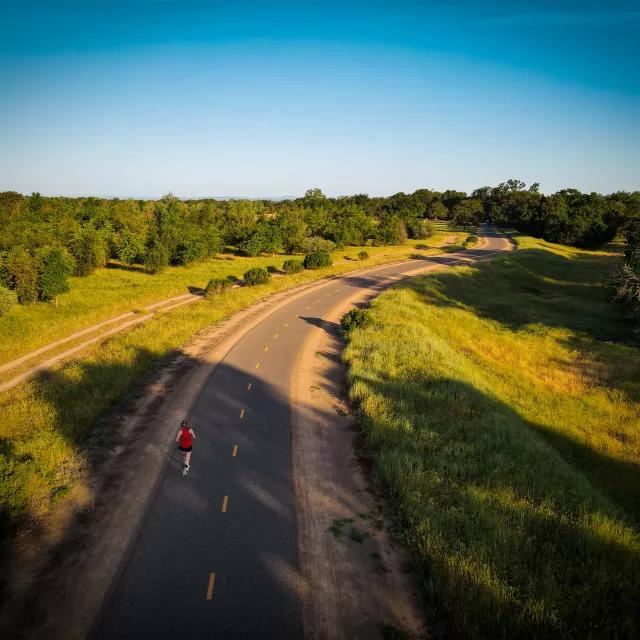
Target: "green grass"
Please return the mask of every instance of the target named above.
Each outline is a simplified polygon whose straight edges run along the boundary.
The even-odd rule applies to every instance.
[[[52,372],[18,386],[0,396],[0,535],[13,534],[22,527],[38,523],[51,512],[54,504],[91,470],[93,452],[101,442],[110,443],[112,423],[110,418],[146,374],[165,363],[196,332],[223,319],[273,293],[331,275],[403,258],[416,250],[415,244],[435,246],[443,242],[445,235],[441,234],[432,241],[412,242],[402,247],[372,247],[370,260],[357,260],[358,247],[341,250],[340,255],[352,256],[352,260],[338,259],[332,267],[274,278],[269,284],[236,289],[154,317],[149,322],[90,347],[78,359],[55,368]],[[112,314],[143,303],[144,294],[155,300],[161,294],[181,293],[187,282],[204,285],[210,277],[227,274],[242,275],[248,264],[281,264],[284,256],[275,258],[217,260],[184,270],[173,269],[159,276],[150,276],[141,273],[104,270],[73,283],[85,294],[71,292],[80,299],[87,298],[82,318],[98,321],[97,312]],[[43,304],[17,309],[32,323],[45,323],[45,316],[61,331],[68,328],[69,315],[68,302],[61,299],[58,309]],[[90,297],[86,288],[93,282],[101,282],[105,288]],[[128,285],[121,291],[114,289],[113,278],[124,278]],[[105,299],[111,299],[120,308],[105,306]],[[134,302],[134,291],[145,290]],[[89,303],[93,301],[97,305],[93,311]],[[37,336],[30,334],[31,345]],[[178,284],[172,283],[171,277],[178,279]],[[165,282],[164,291],[158,283]]]
[[[640,636],[640,403],[640,350],[630,324],[609,303],[604,281],[618,256],[607,252],[586,252],[518,236],[519,251],[492,261],[419,278],[379,296],[368,313],[370,323],[352,331],[346,353],[352,399],[359,404],[367,445],[373,450],[376,474],[389,491],[399,533],[413,551],[424,576],[427,594],[456,638],[634,638]]]
[[[225,278],[232,276],[240,279],[249,268],[275,266],[280,270],[288,255],[263,256],[254,258],[235,256],[231,253],[186,267],[170,267],[160,274],[150,275],[137,268],[129,268],[113,263],[110,268],[100,269],[88,277],[70,279],[70,292],[59,296],[57,306],[47,303],[37,303],[25,306],[17,305],[5,316],[0,317],[0,363],[7,362],[43,345],[104,320],[169,297],[188,293],[189,289],[203,289],[211,278]],[[441,222],[434,237],[424,241],[411,240],[401,247],[368,247],[370,260],[360,261],[358,257],[361,247],[348,247],[333,254],[337,265],[349,264],[352,269],[376,263],[385,257],[398,259],[413,252],[417,245],[428,246],[427,254],[436,251],[451,233]]]

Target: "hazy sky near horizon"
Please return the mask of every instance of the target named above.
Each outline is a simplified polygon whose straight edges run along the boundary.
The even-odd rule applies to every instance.
[[[640,189],[640,5],[636,2],[490,1],[414,2],[410,1],[228,2],[185,0],[0,0],[0,190],[66,195],[157,197],[169,191],[183,197],[224,196],[271,197],[302,194],[309,187],[319,187],[327,194],[367,193],[374,195],[427,188],[468,190],[514,177],[539,182],[546,193],[565,187],[605,192]]]

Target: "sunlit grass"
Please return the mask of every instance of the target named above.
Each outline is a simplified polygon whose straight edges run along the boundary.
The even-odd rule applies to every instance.
[[[190,288],[203,289],[211,278],[225,278],[232,276],[240,279],[249,268],[273,266],[280,269],[287,255],[263,256],[255,258],[236,256],[229,253],[216,258],[184,267],[170,267],[160,274],[150,275],[137,268],[124,268],[114,264],[111,268],[100,269],[86,278],[70,278],[70,292],[58,297],[57,306],[47,303],[38,303],[26,306],[16,305],[9,314],[0,318],[0,363],[11,360],[52,341],[119,314],[143,308],[147,305],[169,297],[188,293]],[[435,235],[427,240],[411,240],[402,246],[367,247],[370,258],[359,266],[374,264],[384,257],[391,259],[411,254],[420,245],[428,246],[427,254],[442,246],[450,233],[443,224],[439,224]],[[349,247],[333,252],[336,265],[349,264],[354,269],[360,247]]]
[[[584,252],[520,236],[518,252],[492,262],[417,279],[378,298],[369,313],[370,326],[355,331],[346,352],[352,396],[361,406],[364,431],[374,454],[377,473],[391,493],[401,535],[406,539],[434,587],[431,594],[456,635],[466,638],[522,637],[631,638],[640,634],[640,614],[636,595],[640,587],[640,349],[635,345],[631,325],[610,306],[604,281],[615,257],[610,251]]]
[[[3,526],[12,528],[39,518],[48,513],[61,491],[71,487],[87,469],[87,448],[91,454],[91,444],[85,439],[101,426],[108,441],[111,424],[102,424],[102,418],[119,405],[146,373],[161,365],[198,331],[223,319],[273,293],[328,276],[403,258],[416,251],[416,244],[435,248],[420,250],[424,254],[436,251],[447,235],[443,233],[428,241],[413,241],[402,247],[369,247],[370,259],[362,261],[357,259],[358,247],[341,250],[332,267],[275,278],[267,285],[234,289],[226,293],[156,316],[147,323],[88,348],[78,359],[54,369],[52,373],[23,384],[0,396],[0,514],[4,519]],[[199,273],[200,280],[190,279],[179,269],[169,271],[182,279],[175,290],[167,274],[162,274],[166,287],[164,294],[178,293],[191,281],[204,286],[209,277],[229,275],[241,276],[248,264],[281,265],[284,256],[274,258],[219,260],[192,268],[192,273]],[[43,304],[23,309],[25,314],[34,313],[29,322],[44,321],[41,314],[53,313],[54,309]],[[124,292],[110,289],[91,298],[98,304],[102,296],[113,296],[119,306]],[[83,287],[93,279],[113,278],[113,270],[102,270],[89,278],[78,280]],[[154,276],[126,272],[130,282],[153,282]],[[118,311],[132,308],[134,301],[130,298]],[[99,306],[101,313],[108,309],[113,313],[115,307]],[[156,300],[160,285],[148,284],[153,287]],[[69,328],[62,319],[57,328]],[[141,296],[134,302],[140,306],[144,301]],[[65,308],[61,301],[58,310]],[[349,256],[351,261],[338,256]]]

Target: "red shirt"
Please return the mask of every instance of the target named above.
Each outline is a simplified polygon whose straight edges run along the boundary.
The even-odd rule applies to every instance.
[[[180,446],[185,448],[192,447],[192,436],[189,427],[185,427],[181,428],[180,441]]]

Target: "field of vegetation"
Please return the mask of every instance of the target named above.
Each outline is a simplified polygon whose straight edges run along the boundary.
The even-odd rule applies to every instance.
[[[128,396],[145,374],[162,365],[196,332],[223,319],[273,293],[328,276],[408,257],[415,252],[423,255],[448,249],[460,248],[460,244],[445,244],[447,240],[458,238],[461,243],[465,235],[453,233],[443,224],[439,224],[429,241],[410,240],[403,246],[367,247],[367,258],[357,255],[363,251],[355,246],[335,251],[333,266],[283,275],[259,286],[235,288],[155,317],[147,323],[90,347],[78,358],[0,395],[0,533],[13,535],[19,527],[35,522],[48,513],[58,500],[67,494],[89,466],[94,437],[109,438],[108,423],[105,432],[105,417]],[[187,292],[187,285],[204,287],[209,279],[240,278],[251,268],[274,265],[280,268],[288,256],[262,257],[240,257],[229,254],[187,267],[173,267],[153,276],[137,270],[99,269],[88,277],[73,279],[70,292],[61,296],[57,307],[41,303],[15,307],[1,321],[0,354],[17,354],[78,328],[167,295]]]
[[[373,457],[376,475],[388,490],[398,532],[415,554],[430,614],[444,621],[453,636],[463,638],[638,638],[640,629],[640,350],[633,322],[611,303],[607,280],[621,255],[605,250],[589,252],[516,235],[520,250],[491,262],[421,277],[381,295],[364,315],[364,325],[351,329],[345,357],[349,367],[350,394],[360,409],[364,437]]]

